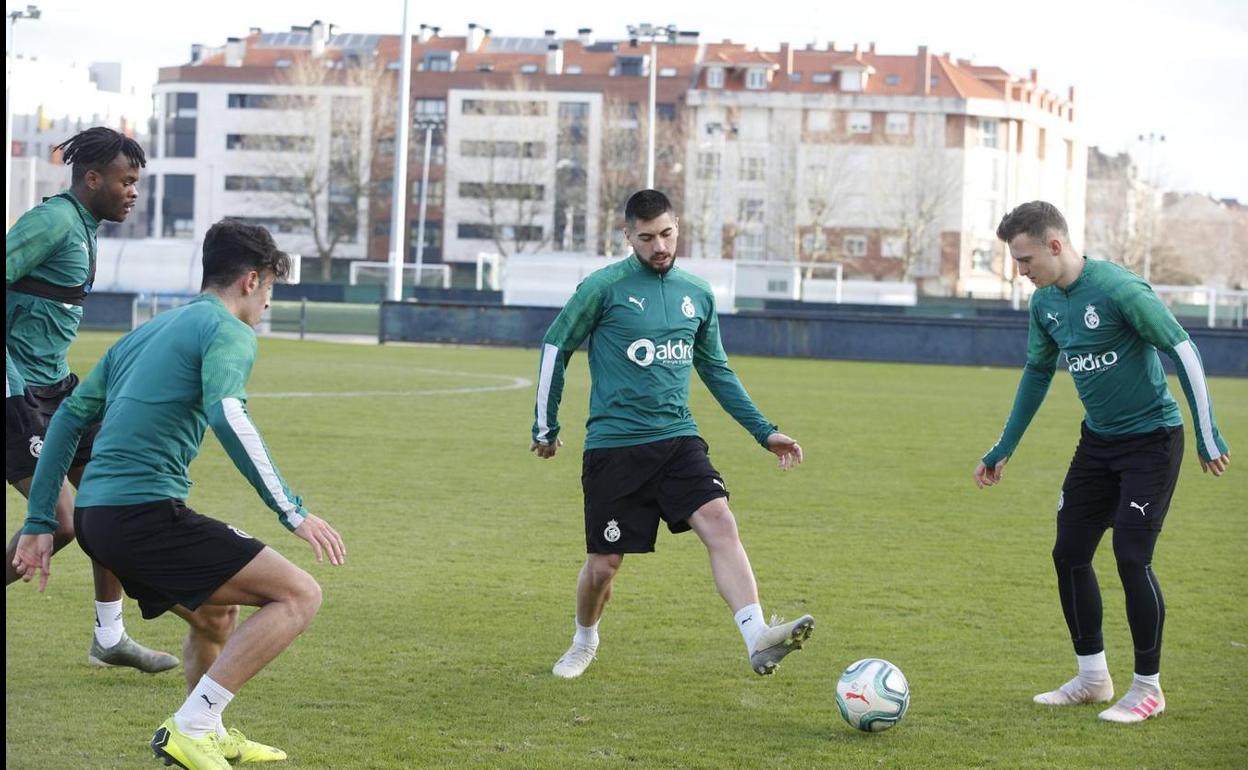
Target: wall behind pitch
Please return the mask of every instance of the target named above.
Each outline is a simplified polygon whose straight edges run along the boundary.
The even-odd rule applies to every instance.
[[[1025,363],[1027,327],[1026,318],[926,318],[862,311],[820,315],[804,312],[778,310],[720,316],[721,335],[728,354],[989,366],[1020,367]],[[552,308],[385,302],[381,307],[380,341],[407,341],[537,347],[559,309]],[[1200,351],[1208,375],[1248,377],[1248,330],[1192,328],[1188,331]],[[1168,356],[1161,359],[1170,369]]]

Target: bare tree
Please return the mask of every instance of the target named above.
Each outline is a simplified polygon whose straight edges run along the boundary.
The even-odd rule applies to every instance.
[[[275,192],[306,220],[320,266],[321,280],[331,279],[333,258],[340,244],[360,238],[360,219],[368,214],[370,197],[378,191],[372,172],[370,151],[376,137],[394,135],[395,74],[387,71],[379,60],[366,62],[306,56],[295,59],[283,73],[281,83],[289,87],[275,106],[284,112],[296,134],[290,136],[288,145],[275,148],[264,165],[277,180],[267,192]]]
[[[949,204],[961,188],[958,169],[948,156],[935,121],[941,116],[916,116],[915,140],[912,146],[889,148],[880,155],[881,173],[877,176],[876,207],[882,229],[899,240],[903,280],[912,280],[922,259],[940,255],[940,226]]]
[[[826,234],[841,211],[852,184],[854,163],[860,156],[860,150],[854,146],[827,143],[809,145],[805,153],[805,173],[800,190],[804,200],[795,201],[795,208],[805,215],[799,222],[798,233],[807,232],[812,234],[811,248],[803,250],[799,243],[798,254],[807,253],[810,258],[804,276],[806,280],[813,278],[816,262],[833,261],[842,256],[840,248],[834,248]]]

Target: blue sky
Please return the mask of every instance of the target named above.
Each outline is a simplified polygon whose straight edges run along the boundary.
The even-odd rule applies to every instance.
[[[771,49],[783,40],[797,45],[834,40],[839,47],[874,41],[881,53],[911,53],[920,45],[985,64],[997,64],[1020,76],[1038,68],[1042,85],[1062,95],[1073,84],[1079,119],[1089,143],[1113,151],[1141,149],[1138,134],[1165,134],[1166,142],[1153,156],[1154,173],[1166,187],[1248,200],[1248,151],[1242,138],[1248,125],[1248,0],[1050,0],[1042,4],[1008,4],[990,0],[897,0],[875,3],[837,3],[785,0],[760,3],[690,1],[663,3],[659,16],[648,17],[620,3],[596,4],[556,0],[535,4],[481,0],[446,8],[412,0],[413,21],[440,25],[446,34],[462,34],[472,21],[509,36],[540,36],[547,27],[570,37],[578,27],[592,27],[598,37],[623,37],[626,25],[645,21],[701,31],[703,40],[729,39]],[[220,45],[227,36],[245,35],[249,27],[282,30],[320,18],[346,31],[399,33],[403,0],[288,0],[188,2],[149,0],[109,3],[98,0],[45,0],[40,20],[18,22],[15,48],[24,55],[82,61],[122,61],[155,78],[155,68],[186,62],[192,42]],[[6,2],[7,12],[27,4]]]

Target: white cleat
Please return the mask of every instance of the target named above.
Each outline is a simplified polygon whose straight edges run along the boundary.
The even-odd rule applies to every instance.
[[[596,646],[588,646],[574,643],[555,664],[552,670],[554,676],[569,679],[578,677],[583,674],[596,657]]]
[[[756,649],[750,656],[751,667],[760,675],[771,675],[782,659],[792,652],[801,649],[804,643],[810,636],[814,627],[814,619],[809,615],[804,615],[788,623],[769,626],[760,636],[756,643]],[[773,624],[777,620],[773,616]]]
[[[1159,715],[1164,711],[1166,705],[1164,696],[1160,689],[1134,684],[1118,703],[1099,713],[1100,720],[1121,723],[1138,723]]]
[[[1106,675],[1103,680],[1093,680],[1085,679],[1081,676],[1077,676],[1071,680],[1055,690],[1035,695],[1033,699],[1035,703],[1052,706],[1065,706],[1089,703],[1100,703],[1112,700],[1114,693],[1112,680]]]

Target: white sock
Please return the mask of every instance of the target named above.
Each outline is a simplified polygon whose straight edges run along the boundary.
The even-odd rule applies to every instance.
[[[763,618],[763,612],[760,603],[753,603],[742,608],[734,614],[734,620],[741,633],[749,654],[754,653],[756,643],[759,637],[768,627]]]
[[[597,647],[599,643],[598,627],[599,623],[595,622],[592,626],[583,626],[576,620],[575,625],[576,629],[573,642],[577,645],[593,648]]]
[[[205,674],[174,716],[175,724],[180,732],[192,738],[201,738],[211,732],[221,733],[218,728],[222,721],[222,713],[235,696]]]
[[[1108,667],[1104,650],[1090,655],[1076,655],[1080,677],[1086,680],[1099,681],[1109,678]]]
[[[111,602],[95,602],[96,614],[95,637],[100,646],[106,649],[113,647],[120,641],[124,633],[123,612],[123,600]]]
[[[1135,672],[1134,677],[1133,685],[1143,685],[1155,690],[1160,690],[1159,678],[1160,674],[1148,675],[1141,675]]]

